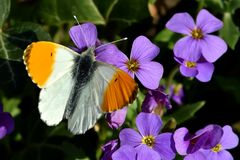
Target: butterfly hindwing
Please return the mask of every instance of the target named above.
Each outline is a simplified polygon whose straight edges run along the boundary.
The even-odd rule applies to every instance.
[[[40,113],[41,119],[48,125],[56,125],[63,119],[66,106],[69,98],[71,94],[71,91],[74,86],[73,85],[73,81],[71,72],[69,72],[65,74],[54,83],[51,85],[47,87],[42,89],[40,93],[38,108]]]
[[[123,71],[112,66],[104,63],[99,62],[95,62],[96,64],[96,69],[93,75],[90,80],[85,86],[82,90],[75,108],[72,114],[68,119],[68,129],[75,134],[80,134],[84,133],[95,124],[97,120],[103,112],[108,112],[116,110],[122,108],[134,99],[135,95],[137,91],[137,85],[133,79],[129,75]]]

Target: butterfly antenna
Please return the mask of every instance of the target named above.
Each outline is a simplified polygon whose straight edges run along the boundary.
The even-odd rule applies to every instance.
[[[88,46],[89,46],[88,42],[84,33],[82,27],[79,22],[76,16],[77,15],[73,15],[73,16],[80,28],[80,32],[81,30],[83,37],[84,35],[84,39],[87,45]]]
[[[107,45],[112,44],[119,42],[124,41],[128,39],[126,36],[125,38],[124,38],[110,42],[105,44],[101,45],[95,49],[98,49],[102,47]]]

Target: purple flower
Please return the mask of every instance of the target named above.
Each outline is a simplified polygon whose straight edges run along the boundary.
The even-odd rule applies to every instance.
[[[70,28],[69,34],[72,40],[77,47],[72,47],[70,48],[79,53],[80,53],[91,47],[95,49],[94,52],[95,52],[96,60],[104,62],[110,64],[114,65],[114,64],[118,63],[119,59],[118,57],[121,57],[123,53],[114,45],[113,44],[109,44],[105,45],[100,42],[97,38],[97,30],[95,25],[91,23],[85,23],[81,25],[77,25]]]
[[[190,77],[196,77],[199,81],[203,82],[207,82],[210,81],[214,70],[214,65],[212,63],[206,62],[207,61],[201,59],[196,62],[195,62],[184,60],[180,58],[175,57],[175,60],[182,65],[180,65],[180,71],[183,76]]]
[[[174,32],[185,34],[186,36],[178,41],[177,42],[174,47],[174,52],[175,56],[191,62],[195,62],[199,60],[202,55],[210,63],[214,62],[226,52],[227,46],[225,42],[220,38],[214,35],[209,34],[222,28],[223,24],[220,20],[215,17],[206,10],[202,9],[197,15],[196,24],[192,18],[188,13],[180,13],[176,14],[167,22],[166,27],[170,30]]]
[[[119,147],[119,143],[117,139],[113,140],[112,140],[107,143],[106,144],[102,146],[103,156],[101,159],[102,160],[112,160],[112,155]]]
[[[128,128],[122,130],[119,135],[120,141],[121,146],[128,145],[129,145],[135,148],[137,152],[137,154],[143,154],[147,152],[151,155],[155,155],[156,159],[170,160],[174,158],[175,154],[172,148],[172,133],[165,133],[159,134],[160,129],[162,125],[162,122],[159,116],[155,114],[142,112],[137,116],[136,121],[136,125],[139,131],[139,132],[135,131],[134,129]]]
[[[204,128],[196,132],[195,134],[191,135],[188,130],[188,129],[184,127],[182,128],[177,129],[174,134],[173,137],[175,143],[175,147],[177,151],[180,155],[185,155],[187,156],[183,159],[185,160],[189,160],[193,157],[204,157],[204,155],[198,151],[200,151],[200,149],[210,149],[217,145],[221,138],[223,134],[223,131],[221,127],[217,125],[209,125]]]
[[[111,113],[107,113],[105,117],[109,126],[113,129],[116,129],[120,127],[124,122],[126,117],[127,111],[127,107],[125,107],[121,109],[113,112]]]
[[[160,86],[158,89],[154,90],[148,90],[148,91],[144,100],[142,104],[142,111],[145,112],[150,113],[154,112],[157,113],[162,111],[164,105],[167,109],[171,109],[172,107],[169,100],[169,96],[163,92],[163,90]]]
[[[118,61],[115,65],[128,73],[129,73],[133,78],[135,74],[136,76],[145,87],[151,89],[156,89],[159,85],[159,83],[163,73],[163,68],[161,64],[156,62],[152,61],[159,53],[160,49],[144,36],[138,36],[134,41],[132,47],[130,58],[130,61],[127,56],[123,54],[120,57],[120,53],[118,56]]]
[[[210,149],[206,150],[207,149],[203,149],[200,151],[204,156],[205,154],[206,160],[233,160],[233,158],[231,154],[227,151],[226,150],[226,149],[230,149],[234,148],[238,145],[239,141],[239,139],[237,135],[233,132],[231,127],[227,125],[222,128],[223,130],[223,134],[220,140],[215,146]]]
[[[135,150],[132,146],[126,145],[122,146],[118,149],[118,150],[113,153],[112,158],[114,160],[148,160],[146,159],[153,160],[161,160],[157,157],[159,157],[157,153],[156,152],[152,152],[155,154],[153,154],[149,152],[141,152],[137,153],[136,148]]]
[[[0,139],[4,138],[6,135],[11,133],[14,129],[14,121],[12,117],[9,113],[5,112],[3,112],[3,108],[0,104]]]
[[[180,84],[172,84],[170,87],[170,94],[169,94],[171,99],[179,105],[182,105],[182,98],[184,97],[184,93],[182,84],[178,83]]]

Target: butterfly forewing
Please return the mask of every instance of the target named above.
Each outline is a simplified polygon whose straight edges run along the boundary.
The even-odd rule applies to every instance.
[[[74,59],[79,56],[77,53],[68,48],[58,44],[50,42],[41,41],[39,42],[35,42],[29,45],[25,51],[24,50],[24,55],[23,57],[25,65],[29,75],[32,79],[34,83],[35,83],[41,88],[47,87],[56,81],[66,73],[72,70],[74,63]]]

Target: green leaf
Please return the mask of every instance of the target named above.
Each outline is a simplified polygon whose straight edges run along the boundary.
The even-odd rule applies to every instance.
[[[228,3],[228,11],[232,13],[233,14],[234,14],[236,9],[240,8],[240,0],[229,0],[231,1],[225,3]]]
[[[209,8],[211,8],[218,12],[223,12],[224,8],[224,4],[222,0],[204,0],[205,6]]]
[[[115,6],[118,2],[120,0],[103,0],[105,1],[99,0],[94,0],[94,2],[98,7],[100,12],[101,12],[105,19],[106,23],[108,22],[108,19],[111,13]]]
[[[238,103],[240,103],[240,85],[239,76],[238,78],[234,77],[227,77],[219,76],[215,76],[215,79],[221,88],[226,92],[232,95],[233,95],[233,96]]]
[[[94,23],[97,24],[105,24],[105,20],[104,19],[100,13],[93,0],[73,0],[69,1],[61,0],[50,0],[52,1],[46,0],[41,0],[37,6],[38,6],[37,17],[41,19],[44,23],[53,24],[67,22],[71,22],[75,21],[72,15],[76,15],[80,23],[81,22],[85,22],[89,21]]]
[[[27,46],[29,44],[34,41],[45,40],[51,40],[50,35],[42,29],[42,27],[37,24],[32,23],[28,22],[20,22],[22,23],[17,23],[13,26],[5,31],[5,32],[0,33],[0,58],[16,61],[21,61],[23,53],[23,51]]]
[[[62,21],[73,21],[73,15],[76,15],[80,22],[84,22],[89,21],[93,22],[97,24],[105,24],[104,18],[102,16],[98,10],[98,9],[94,3],[93,0],[73,0],[69,1],[63,0],[58,0],[57,3],[57,7],[58,15]],[[48,1],[50,0],[46,0]]]
[[[178,125],[192,118],[193,116],[194,118],[195,113],[203,107],[205,103],[205,101],[199,101],[201,102],[197,102],[192,104],[188,104],[183,106],[173,113],[169,115],[167,115],[163,117],[163,121],[166,122],[170,120],[171,118],[175,118],[177,122]]]
[[[53,129],[49,132],[48,137],[61,136],[72,138],[74,135],[72,134],[71,133],[67,128],[66,123],[60,123],[60,124],[52,128]]]
[[[8,17],[10,10],[10,0],[0,0],[0,34],[2,30],[1,29],[3,25],[3,24]]]
[[[4,98],[3,96],[2,101],[4,107],[4,111],[7,112],[11,113],[12,116],[15,117],[19,114],[20,114],[20,109],[18,107],[19,103],[20,105],[21,99],[19,98],[9,98],[9,99],[5,97]]]
[[[79,160],[90,160],[81,149],[74,145],[70,143],[66,142],[65,141],[62,145],[62,148],[64,152],[64,159],[69,160],[74,160],[72,159]]]
[[[235,49],[235,46],[238,40],[240,35],[239,30],[239,29],[233,22],[232,18],[231,13],[227,12],[225,12],[223,18],[224,26],[220,31],[220,35],[227,43],[230,47],[231,49]]]
[[[158,33],[155,37],[154,40],[158,42],[169,42],[173,36],[174,34],[175,33],[167,29],[164,29]]]
[[[161,31],[155,36],[154,41],[157,42],[163,42],[168,44],[168,48],[171,49],[172,49],[177,40],[182,36],[179,34],[177,34],[167,29],[164,29]]]
[[[137,20],[142,20],[150,17],[149,11],[148,8],[148,0],[130,0],[132,1],[126,0],[118,0],[118,2],[114,7],[109,17],[109,20],[125,22],[125,23],[129,24],[134,23],[139,21]]]
[[[148,0],[148,3],[154,4],[157,0]]]
[[[19,2],[14,1],[12,2],[13,4],[11,16],[16,19],[18,20],[25,21],[32,21],[44,23],[52,25],[56,25],[61,24],[68,22],[76,22],[74,18],[73,19],[73,15],[76,15],[79,21],[80,22],[84,22],[88,21],[92,22],[96,24],[105,24],[105,21],[103,17],[99,11],[93,0],[73,0],[69,1],[65,0],[42,0],[38,1],[35,1],[31,3],[22,3],[19,6]]]

